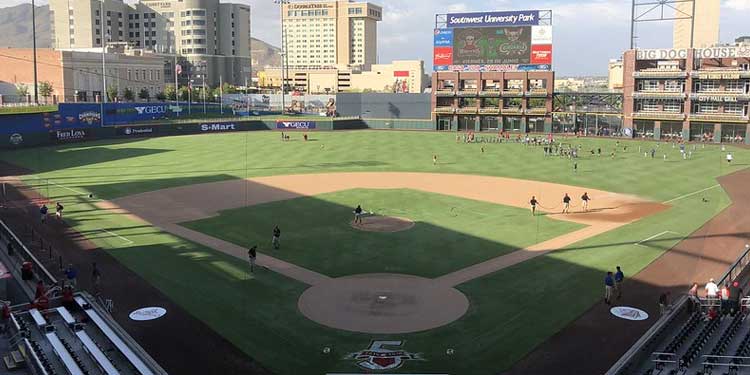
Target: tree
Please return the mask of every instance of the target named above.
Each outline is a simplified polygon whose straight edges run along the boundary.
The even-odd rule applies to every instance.
[[[236,94],[238,91],[236,87],[230,84],[225,82],[222,86],[223,92],[223,94]]]
[[[39,95],[40,95],[45,98],[45,100],[52,95],[53,91],[53,89],[52,84],[48,81],[43,81],[38,83],[38,89]]]
[[[118,95],[118,91],[116,87],[110,86],[107,90],[107,97],[108,101],[113,102],[117,100]]]
[[[163,92],[158,92],[155,94],[155,98],[159,101],[163,102],[167,100],[167,95]]]
[[[16,86],[16,94],[20,97],[27,97],[29,94],[29,89],[27,85],[23,84],[20,84]]]
[[[133,101],[134,99],[134,95],[133,91],[129,88],[125,88],[122,95],[125,101]]]
[[[139,99],[148,101],[149,100],[151,96],[149,91],[145,88],[143,88],[139,91],[138,95]]]
[[[172,85],[166,85],[165,88],[164,94],[168,100],[172,100],[172,101],[176,100],[176,91],[174,86]]]
[[[188,101],[190,96],[188,88],[184,87],[181,87],[179,90],[180,101]]]

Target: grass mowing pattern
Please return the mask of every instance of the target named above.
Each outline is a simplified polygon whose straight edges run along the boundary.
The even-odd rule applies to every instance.
[[[514,144],[486,145],[482,154],[479,145],[455,144],[455,134],[363,131],[358,132],[312,133],[316,141],[280,143],[276,132],[189,136],[91,143],[2,152],[0,158],[35,170],[37,174],[26,179],[43,194],[66,203],[66,220],[114,256],[239,347],[279,374],[342,372],[356,372],[355,362],[342,360],[346,354],[366,348],[374,337],[327,329],[307,320],[296,309],[297,298],[306,286],[267,271],[241,277],[247,263],[96,208],[82,193],[91,192],[106,199],[167,187],[253,176],[348,171],[417,171],[493,175],[563,183],[637,195],[662,202],[716,185],[718,176],[745,168],[750,162],[750,151],[730,147],[736,162],[728,166],[718,146],[697,147],[692,160],[681,161],[678,149],[661,143],[655,160],[638,153],[656,147],[656,142],[622,142],[629,147],[614,159],[582,153],[577,174],[573,173],[571,160],[543,157],[541,149]],[[576,244],[565,250],[529,261],[459,286],[471,300],[470,311],[460,320],[443,328],[415,334],[376,338],[406,340],[405,350],[422,353],[426,361],[406,363],[401,372],[435,372],[493,374],[500,372],[601,299],[601,273],[620,264],[630,277],[679,241],[683,236],[663,236],[646,248],[631,244],[666,230],[688,235],[730,203],[720,188],[673,202],[673,209]],[[601,147],[606,155],[615,144],[614,140],[576,139],[567,142],[581,145],[584,151]],[[100,230],[107,229],[136,242],[130,245]],[[439,154],[440,165],[432,167],[431,155]],[[323,346],[333,347],[332,355],[320,354]],[[446,348],[455,348],[456,355],[446,356]]]
[[[369,273],[393,273],[435,278],[466,267],[561,235],[583,227],[578,224],[550,219],[541,215],[531,216],[528,210],[413,190],[378,190],[356,189],[310,197],[299,198],[221,212],[219,216],[182,224],[189,228],[247,247],[258,244],[261,250],[278,258],[332,277]],[[376,214],[409,218],[416,223],[415,227],[406,231],[394,233],[374,233],[357,230],[349,225],[354,207],[361,203],[366,210],[375,210]],[[274,223],[282,228],[282,249],[272,251],[269,240]]]

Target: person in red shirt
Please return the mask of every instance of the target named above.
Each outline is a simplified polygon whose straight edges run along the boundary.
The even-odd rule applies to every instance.
[[[718,317],[718,313],[716,309],[713,307],[711,307],[708,312],[707,315],[707,320],[711,321],[716,319]]]
[[[37,299],[46,294],[47,291],[43,281],[41,280],[40,280],[37,282],[35,294],[35,299]]]
[[[63,289],[62,294],[62,305],[68,309],[71,310],[75,307],[75,303],[74,298],[73,291],[72,287],[68,286],[67,286]]]

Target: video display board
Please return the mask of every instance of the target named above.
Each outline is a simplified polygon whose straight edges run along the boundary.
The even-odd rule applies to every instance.
[[[551,70],[552,58],[552,26],[548,24],[539,25],[540,10],[530,11],[447,14],[443,28],[436,28],[434,34],[434,58],[433,65],[435,71],[512,71]]]

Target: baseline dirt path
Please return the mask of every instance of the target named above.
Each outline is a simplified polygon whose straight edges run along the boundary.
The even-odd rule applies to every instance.
[[[182,227],[179,223],[213,217],[220,211],[288,199],[358,188],[379,189],[410,189],[459,197],[528,209],[532,194],[540,201],[540,211],[555,219],[585,224],[584,228],[434,279],[424,279],[406,275],[381,274],[349,276],[335,279],[264,254],[258,254],[257,264],[312,286],[299,299],[298,308],[307,318],[329,327],[357,332],[388,334],[423,331],[447,324],[460,318],[469,308],[468,299],[455,286],[616,228],[662,210],[668,206],[626,195],[585,188],[549,183],[496,177],[421,173],[336,173],[277,176],[192,185],[144,193],[100,203],[100,207],[131,216],[179,236],[244,260],[246,256],[246,248]],[[585,191],[592,199],[591,212],[560,215],[564,193],[574,198],[574,211]]]
[[[454,196],[527,209],[529,199],[533,194],[541,202],[539,211],[549,213],[549,217],[583,224],[587,227],[532,246],[444,276],[437,279],[443,285],[454,286],[585,239],[614,229],[665,209],[667,206],[626,195],[591,189],[551,183],[485,176],[421,173],[336,173],[277,176],[192,185],[138,194],[99,204],[105,208],[131,215],[174,234],[245,260],[246,249],[183,227],[179,223],[217,216],[219,211],[296,198],[358,188],[379,189],[409,189]],[[266,255],[259,255],[258,263],[284,275],[311,285],[329,281],[328,277]],[[592,199],[591,212],[560,215],[562,195],[569,193],[576,205],[585,191]]]
[[[665,291],[671,291],[674,298],[687,291],[692,282],[697,282],[702,286],[711,277],[719,279],[742,252],[750,239],[750,191],[747,186],[750,179],[750,168],[718,179],[720,183],[732,200],[732,205],[675,246],[639,273],[630,278],[626,275],[623,299],[617,304],[637,307],[646,311],[652,316],[658,317],[658,296]],[[601,303],[594,306],[561,331],[551,337],[514,366],[506,375],[570,373],[587,374],[604,374],[651,326],[655,319],[639,322],[626,321],[612,316],[607,305]],[[700,205],[701,195],[688,198]],[[582,353],[591,353],[583,358]]]

